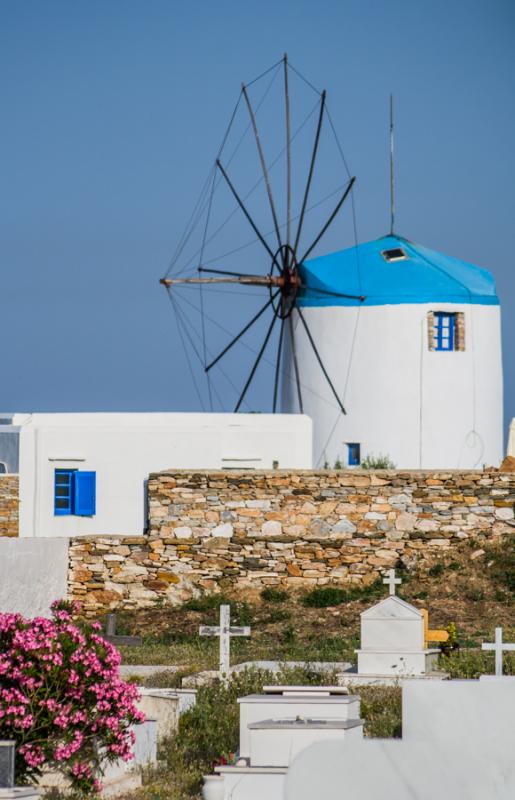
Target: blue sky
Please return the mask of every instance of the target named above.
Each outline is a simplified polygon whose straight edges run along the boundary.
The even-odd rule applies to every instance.
[[[318,87],[328,89],[331,112],[353,174],[357,176],[355,195],[359,241],[381,237],[388,229],[388,96],[394,92],[396,108],[397,231],[408,238],[492,270],[503,307],[506,419],[515,416],[515,274],[513,248],[515,160],[515,5],[507,0],[392,0],[304,1],[218,2],[2,0],[0,7],[0,95],[2,104],[0,242],[2,277],[0,308],[4,334],[0,406],[6,410],[167,410],[200,408],[166,294],[157,281],[165,272],[201,186],[211,166],[240,87],[288,52],[292,62]],[[236,333],[242,312],[259,308],[259,298],[250,296],[242,304],[232,295],[210,297],[210,310]],[[259,371],[249,407],[266,408],[270,401],[271,365]],[[230,363],[236,385],[250,368],[252,354],[241,346]],[[347,245],[349,215],[331,231],[330,248]],[[220,394],[230,409],[235,390],[220,383]],[[262,119],[272,133],[276,131],[271,114]],[[258,331],[249,337],[250,346],[259,346]]]

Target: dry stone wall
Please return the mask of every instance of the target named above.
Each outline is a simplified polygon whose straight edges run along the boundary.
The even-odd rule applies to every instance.
[[[410,568],[419,560],[431,562],[470,539],[479,544],[514,532],[515,474],[494,471],[460,472],[336,472],[169,472],[150,475],[148,484],[149,518],[148,535],[140,537],[80,537],[70,542],[69,592],[92,614],[105,607],[150,605],[158,601],[180,603],[200,591],[257,592],[268,584],[298,588],[318,584],[372,581],[385,569],[402,562]]]
[[[0,477],[0,537],[17,537],[19,534],[19,480],[18,475],[10,474],[2,474]]]

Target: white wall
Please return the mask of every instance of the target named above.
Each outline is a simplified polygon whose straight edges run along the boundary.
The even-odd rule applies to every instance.
[[[436,796],[451,800],[512,800],[515,796],[515,728],[513,721],[515,714],[515,678],[505,677],[501,679],[451,681],[408,680],[402,682],[402,739],[371,739],[319,743],[306,748],[292,764],[287,775],[284,796],[285,800],[311,800],[315,798],[375,800],[433,800]]]
[[[149,473],[171,468],[188,469],[250,468],[271,469],[275,460],[280,468],[310,468],[312,464],[312,427],[310,418],[297,415],[237,414],[35,414],[25,419],[20,435],[20,536],[66,536],[100,534],[142,535],[146,525],[146,483]],[[96,513],[94,517],[54,516],[54,470],[67,467],[95,471],[97,486]]]
[[[513,419],[510,424],[508,445],[507,454],[511,456],[515,457],[515,419]]]
[[[361,455],[387,453],[399,468],[479,468],[484,464],[498,466],[503,455],[503,424],[500,308],[495,306],[432,303],[360,307],[306,307],[303,313],[327,370],[347,411],[347,416],[342,415],[322,373],[298,317],[294,311],[295,336],[302,387],[304,412],[314,420],[314,466],[322,466],[326,459],[331,465],[338,456],[346,463],[346,442],[361,442]],[[462,312],[465,316],[465,352],[435,352],[428,349],[427,312],[436,310]],[[289,379],[284,386],[283,409],[290,412],[298,408],[295,384]],[[286,370],[293,377],[292,357],[286,342]]]
[[[49,616],[51,603],[67,596],[68,541],[64,539],[37,540],[33,539],[0,538],[0,612],[19,613],[27,617],[42,616]]]

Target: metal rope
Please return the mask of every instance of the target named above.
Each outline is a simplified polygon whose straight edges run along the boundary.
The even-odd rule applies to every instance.
[[[219,160],[225,146],[228,136],[236,115],[242,95],[242,90],[240,94],[222,143],[218,151],[213,168],[216,177],[216,161]],[[251,127],[251,123],[248,123],[237,144],[227,162],[227,168],[231,164]],[[272,87],[278,74],[277,70],[268,85],[256,109],[256,116],[259,111]],[[202,207],[199,211],[195,224],[188,235],[188,240],[194,229],[198,224],[206,209],[206,204],[210,201],[205,200]],[[197,250],[184,267],[175,273],[176,276],[183,274],[186,267],[194,261],[201,250]],[[226,220],[226,222],[205,242],[208,243],[219,233],[221,229],[237,211],[236,207]],[[220,176],[215,182],[212,192],[215,193],[222,179]],[[171,264],[167,276],[168,276],[175,264]]]
[[[211,243],[238,211],[238,206],[236,206],[223,222],[206,241],[206,245]],[[297,136],[301,132],[315,112],[318,107],[318,101],[292,136],[291,142],[293,142]],[[185,274],[190,266],[196,259],[200,252],[200,247],[180,270],[175,273],[177,276]],[[243,200],[246,201],[254,192],[263,181],[262,175],[244,197]],[[282,149],[272,162],[268,166],[270,172],[284,154],[286,147],[283,147]],[[210,259],[207,263],[212,263],[214,259]],[[266,236],[271,235],[272,231],[266,234]],[[311,208],[317,207],[315,203]],[[216,185],[218,186],[221,178]],[[294,219],[298,219],[297,215]],[[255,243],[256,239],[251,244]]]
[[[218,366],[222,375],[227,381],[235,392],[237,395],[240,390],[227,374],[223,368],[219,365]],[[186,329],[186,322],[191,328],[196,337],[200,340],[200,335],[194,326],[185,314],[181,310]],[[225,409],[224,405],[216,389],[214,382],[213,383],[213,389],[223,412]],[[197,349],[195,347],[194,349],[200,364],[202,365],[202,359]],[[213,356],[213,352],[207,347],[207,353],[211,359]],[[250,411],[251,406],[244,400],[244,404]]]
[[[205,408],[203,400],[197,384],[188,351],[187,350],[181,326],[181,321],[178,313],[177,312],[175,301],[170,292],[168,292],[169,299],[175,312],[176,322],[179,334],[187,361],[191,377],[203,412],[205,412]]]
[[[331,407],[337,410],[338,406],[302,382],[301,387]],[[218,321],[206,314],[206,319],[207,319],[227,335],[233,338],[234,334],[218,322]],[[238,343],[239,343],[255,355],[258,351],[241,339]],[[293,379],[293,374],[289,371],[281,368],[280,372],[282,376],[286,376],[289,380]],[[190,301],[185,298],[182,298],[184,302],[191,306],[198,314],[201,310]],[[275,363],[264,357],[263,361],[275,370]]]

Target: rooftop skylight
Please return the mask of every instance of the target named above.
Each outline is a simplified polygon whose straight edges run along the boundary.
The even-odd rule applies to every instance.
[[[393,248],[382,251],[382,255],[384,259],[388,262],[393,262],[403,260],[407,260],[408,256],[402,248]]]

